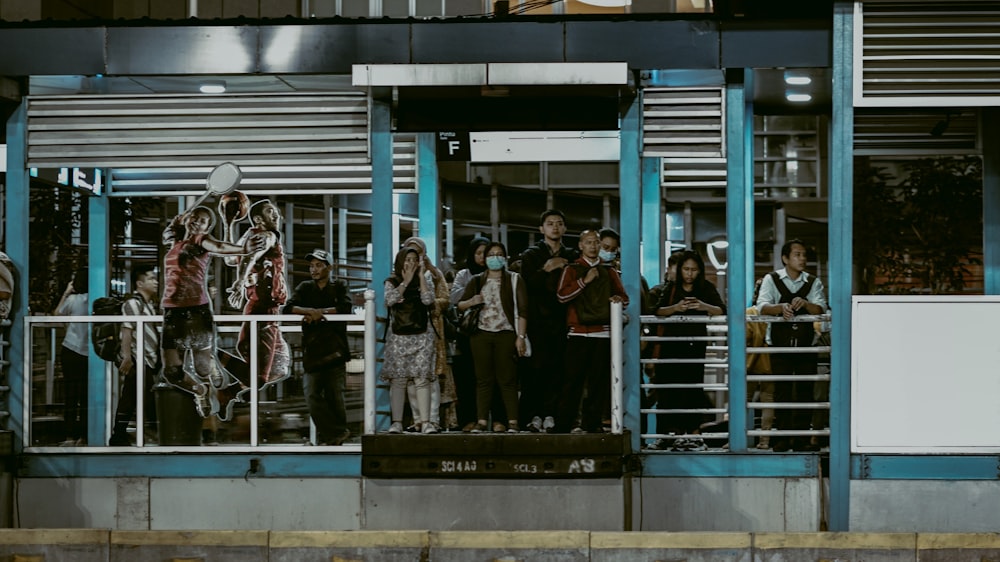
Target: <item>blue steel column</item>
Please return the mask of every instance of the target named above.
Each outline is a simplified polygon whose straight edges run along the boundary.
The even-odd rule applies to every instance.
[[[662,195],[660,182],[661,166],[661,159],[657,157],[642,157],[641,162],[641,199],[642,203],[641,230],[641,271],[646,280],[651,287],[662,282],[665,265],[663,228],[664,224],[664,216],[662,210]]]
[[[1000,295],[1000,108],[982,108],[980,132],[981,131],[983,147],[983,173],[984,277],[985,293],[989,295]]]
[[[747,93],[742,70],[727,71],[726,103],[727,203],[726,207],[727,233],[729,244],[727,274],[728,330],[729,410],[730,450],[735,451],[746,451],[748,416],[746,406],[746,367],[745,320],[747,253],[743,250],[748,242],[746,238],[747,207],[753,205],[753,184],[747,181],[746,167],[752,167],[752,161],[747,158],[753,152],[746,149],[746,104]]]
[[[386,316],[383,286],[384,280],[390,275],[394,251],[392,244],[393,188],[392,142],[391,123],[391,98],[380,97],[373,98],[370,109],[371,119],[370,144],[372,169],[372,195],[371,199],[372,215],[372,288],[375,292],[377,314],[382,317]],[[376,408],[380,411],[387,411],[389,407],[389,397],[388,390],[382,389],[376,392]],[[384,417],[376,419],[376,430],[385,430],[390,421]],[[381,356],[381,344],[378,351]]]
[[[830,449],[829,466],[830,498],[829,531],[850,531],[850,479],[851,317],[853,220],[853,138],[854,122],[853,99],[853,2],[837,2],[834,7],[833,32],[833,79],[830,157],[829,234],[830,273],[829,298],[832,315],[831,351],[830,420]]]
[[[418,133],[416,150],[418,201],[419,235],[426,243],[428,256],[437,265],[441,248],[441,219],[440,215],[441,209],[438,185],[438,170],[436,158],[435,139],[434,133]]]
[[[103,195],[88,199],[88,266],[89,270],[88,287],[88,310],[92,310],[94,300],[107,295],[110,279],[110,252],[109,219],[110,199]],[[89,446],[100,446],[106,444],[106,414],[110,398],[106,392],[108,363],[93,353],[88,353],[88,396],[89,400],[87,437]]]
[[[753,107],[754,73],[753,69],[744,69],[744,93],[749,92],[749,95],[744,94],[744,156],[746,165],[744,167],[744,180],[747,192],[744,229],[744,240],[746,267],[745,282],[747,283],[744,302],[749,306],[756,280],[755,267],[755,215],[754,184],[755,180],[754,161],[755,144],[754,139],[754,111]]]
[[[12,323],[9,333],[9,363],[7,383],[10,387],[7,406],[11,418],[5,428],[14,431],[14,451],[22,451],[25,425],[29,421],[24,419],[23,411],[26,398],[23,391],[26,374],[24,368],[25,359],[24,348],[25,336],[23,318],[28,314],[29,258],[29,227],[30,217],[29,194],[30,179],[26,163],[26,108],[23,103],[8,119],[6,133],[7,153],[5,202],[6,206],[6,218],[4,238],[6,242],[6,252],[15,266],[15,286],[11,308]]]
[[[640,450],[640,392],[641,370],[639,348],[640,326],[639,318],[641,314],[640,297],[640,209],[641,174],[640,166],[641,110],[640,100],[636,96],[624,111],[621,121],[621,150],[619,167],[621,244],[622,281],[630,302],[625,311],[630,321],[623,328],[625,338],[623,343],[624,379],[624,427],[631,430],[631,443],[634,450]]]

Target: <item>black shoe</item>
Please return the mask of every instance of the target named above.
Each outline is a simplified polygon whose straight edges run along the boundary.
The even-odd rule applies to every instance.
[[[130,446],[131,442],[126,433],[116,433],[118,432],[112,434],[109,440],[109,446]]]
[[[337,438],[333,439],[329,444],[337,446],[341,445],[350,438],[351,434],[350,430],[344,429]]]
[[[774,452],[786,452],[792,449],[792,444],[790,440],[786,439],[772,439],[771,443],[772,447],[771,447]]]

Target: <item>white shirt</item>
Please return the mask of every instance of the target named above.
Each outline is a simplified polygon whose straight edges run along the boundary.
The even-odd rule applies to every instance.
[[[755,304],[758,310],[767,305],[779,304],[781,300],[781,295],[770,274],[766,274],[763,279],[757,300]],[[797,279],[793,280],[788,275],[785,267],[776,271],[779,277],[789,291],[795,293],[804,286],[811,276],[806,272],[802,272]],[[805,299],[810,303],[820,305],[824,312],[828,309],[823,283],[817,277]],[[766,339],[767,343],[771,345],[771,325],[769,322]]]

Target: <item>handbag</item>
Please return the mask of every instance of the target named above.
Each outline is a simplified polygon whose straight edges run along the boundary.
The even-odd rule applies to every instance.
[[[481,311],[484,305],[480,304],[466,309],[460,319],[459,324],[459,332],[465,336],[469,337],[475,334],[479,331],[479,319]]]
[[[512,282],[514,306],[515,322],[515,332],[519,323],[518,305],[517,296],[517,290],[519,275],[515,273],[512,276]],[[532,351],[531,343],[527,334],[524,334],[525,352],[523,357],[531,357]]]

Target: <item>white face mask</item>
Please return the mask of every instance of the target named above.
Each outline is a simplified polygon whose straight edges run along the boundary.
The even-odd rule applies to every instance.
[[[617,257],[617,253],[608,251],[601,249],[599,252],[599,258],[601,261],[606,263],[614,261]]]
[[[493,270],[500,270],[504,268],[506,264],[506,258],[499,256],[488,256],[486,259],[486,264],[488,269]]]

